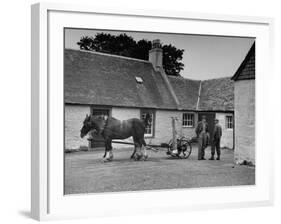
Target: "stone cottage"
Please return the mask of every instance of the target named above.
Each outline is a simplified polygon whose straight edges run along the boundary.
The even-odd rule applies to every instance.
[[[171,117],[177,117],[176,128],[178,135],[183,135],[187,137],[195,137],[195,126],[202,115],[207,116],[207,120],[212,129],[214,122],[214,118],[218,118],[223,128],[223,136],[221,142],[222,147],[233,148],[234,110],[234,88],[233,81],[229,78],[224,78],[200,81],[177,77],[167,76],[162,66],[162,51],[159,40],[153,42],[152,50],[149,53],[149,61],[95,52],[69,49],[65,49],[64,58],[64,86],[65,120],[65,149],[70,150],[86,147],[94,148],[103,145],[94,141],[101,140],[101,136],[95,136],[93,141],[87,142],[87,138],[80,139],[80,130],[86,114],[101,115],[107,115],[123,120],[131,118],[143,118],[147,112],[153,117],[152,122],[146,130],[145,139],[147,143],[156,144],[168,142],[172,137],[172,132]],[[113,147],[125,147],[125,145],[113,145]]]
[[[234,102],[235,114],[235,159],[236,163],[241,163],[245,161],[255,163],[255,43],[254,43],[247,54],[245,58],[236,72],[232,78],[235,82],[234,87],[234,92],[235,98]]]

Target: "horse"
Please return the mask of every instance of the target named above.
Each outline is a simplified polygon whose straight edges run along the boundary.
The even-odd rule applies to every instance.
[[[91,131],[95,131],[103,137],[105,141],[105,148],[104,161],[107,162],[113,160],[112,143],[112,139],[125,139],[133,136],[134,146],[134,150],[131,156],[131,159],[140,160],[145,160],[148,158],[146,150],[146,143],[144,139],[145,129],[151,121],[151,117],[148,113],[143,120],[136,118],[121,121],[113,117],[97,116],[87,114],[83,122],[83,125],[80,131],[80,137],[82,138],[87,135]]]

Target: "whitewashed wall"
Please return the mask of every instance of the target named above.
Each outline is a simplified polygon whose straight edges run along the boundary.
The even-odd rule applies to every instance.
[[[172,137],[172,122],[171,117],[175,117],[180,118],[180,113],[178,112],[161,110],[157,110],[155,114],[155,127],[154,138],[146,138],[146,142],[149,144],[158,144],[168,142]],[[176,126],[178,127],[178,123],[180,122],[176,122]],[[178,129],[177,127],[177,131],[179,131]]]
[[[155,124],[155,134],[154,138],[146,138],[146,142],[149,144],[155,144],[168,143],[171,138],[172,140],[172,121],[171,117],[175,117],[178,119],[175,123],[177,134],[180,136],[192,137],[195,136],[195,127],[182,127],[182,116],[183,112],[179,111],[158,110],[156,111]],[[197,114],[195,114],[195,126],[197,123]]]
[[[221,147],[226,147],[232,150],[234,145],[233,146],[234,141],[233,136],[233,129],[227,129],[226,120],[226,116],[230,115],[233,116],[234,116],[233,114],[229,113],[216,113],[216,117],[219,121],[219,123],[222,127],[222,134],[221,143]]]
[[[255,163],[255,80],[241,80],[235,82],[235,162],[240,163],[244,160],[250,161]]]
[[[194,127],[181,127],[182,131],[182,135],[189,138],[196,137],[195,129],[197,125],[198,121],[198,113],[194,113]],[[181,125],[182,123],[182,112],[181,114]]]
[[[155,144],[168,143],[171,138],[172,140],[172,121],[171,117],[176,117],[177,121],[175,122],[177,134],[180,136],[192,137],[196,136],[195,132],[195,128],[197,124],[198,120],[198,114],[194,113],[195,124],[194,127],[182,127],[182,115],[184,111],[156,110],[155,113],[155,122],[154,137],[146,137],[145,140],[147,144]],[[85,117],[85,114],[90,113],[90,106],[72,105],[65,105],[65,149],[70,150],[74,150],[78,149],[82,147],[88,147],[87,136],[82,139],[80,137],[80,130],[82,126],[82,122]],[[130,108],[119,108],[113,107],[111,113],[112,116],[118,119],[123,120],[134,118],[140,118],[140,109]],[[224,147],[233,148],[233,130],[226,130],[225,119],[226,113],[217,113],[215,117],[219,119],[223,129],[223,136],[221,142],[221,146]],[[119,148],[132,147],[131,145],[113,144],[113,148]],[[124,140],[125,141],[133,142],[132,137]]]
[[[87,136],[85,136],[82,140],[80,136],[80,132],[82,125],[82,123],[85,118],[86,114],[90,114],[90,107],[88,106],[74,105],[66,105],[65,108],[65,149],[68,150],[75,150],[80,148],[81,147],[88,147],[88,145]]]

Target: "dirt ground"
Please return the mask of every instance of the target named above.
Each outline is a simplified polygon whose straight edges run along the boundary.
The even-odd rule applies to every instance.
[[[190,188],[222,186],[249,185],[255,184],[255,168],[247,166],[234,165],[233,160],[233,150],[223,149],[220,161],[211,161],[207,160],[201,161],[197,161],[197,147],[193,145],[193,150],[191,156],[187,159],[175,159],[167,156],[164,148],[157,152],[149,151],[149,157],[147,161],[135,161],[129,159],[133,149],[131,148],[118,149],[114,150],[114,160],[111,162],[103,163],[102,158],[104,151],[96,151],[65,153],[65,194],[73,194],[122,191],[150,190],[155,189]],[[206,158],[210,158],[210,147],[206,149]]]

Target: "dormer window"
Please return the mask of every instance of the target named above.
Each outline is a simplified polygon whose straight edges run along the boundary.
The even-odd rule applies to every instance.
[[[136,76],[135,78],[137,83],[140,84],[144,83],[143,82],[143,79],[140,77]]]

